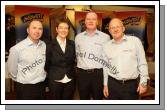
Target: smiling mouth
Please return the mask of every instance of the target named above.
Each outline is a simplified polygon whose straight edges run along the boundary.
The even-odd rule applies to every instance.
[[[37,34],[34,36],[38,37],[41,35]]]
[[[61,33],[62,35],[66,35],[68,33]]]

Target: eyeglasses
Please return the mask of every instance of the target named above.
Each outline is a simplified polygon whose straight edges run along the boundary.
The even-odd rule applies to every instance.
[[[122,28],[124,26],[112,26],[114,27],[110,27],[108,28],[112,30]]]

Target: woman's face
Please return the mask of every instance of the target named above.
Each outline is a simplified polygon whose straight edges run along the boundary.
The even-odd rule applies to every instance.
[[[56,30],[57,32],[59,37],[64,38],[66,38],[69,32],[69,27],[67,23],[63,23],[63,22],[59,24],[57,28],[56,26]]]

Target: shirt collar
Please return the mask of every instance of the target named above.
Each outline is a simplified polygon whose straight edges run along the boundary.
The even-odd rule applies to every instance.
[[[60,38],[62,37],[57,36],[56,38],[59,44],[63,44],[66,45],[66,38],[64,42],[62,42]]]
[[[99,34],[99,30],[96,29],[94,35],[98,35]],[[88,35],[88,32],[86,31],[84,31],[84,35]]]
[[[26,42],[28,46],[35,45],[32,40],[31,40],[29,36],[28,36],[26,40],[28,42]],[[37,45],[38,46],[42,45],[42,41],[40,39]]]
[[[124,34],[122,38],[123,39],[122,42],[125,41],[127,41],[127,38],[125,34]],[[110,40],[113,42],[111,43],[116,43],[114,39]]]

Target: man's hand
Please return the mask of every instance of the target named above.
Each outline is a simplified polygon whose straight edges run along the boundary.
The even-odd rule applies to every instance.
[[[104,85],[103,92],[104,96],[107,97],[109,96],[108,87],[109,86]]]
[[[148,85],[144,86],[141,84],[140,83],[137,89],[137,91],[139,94],[140,95],[146,92],[147,90],[147,86]]]

